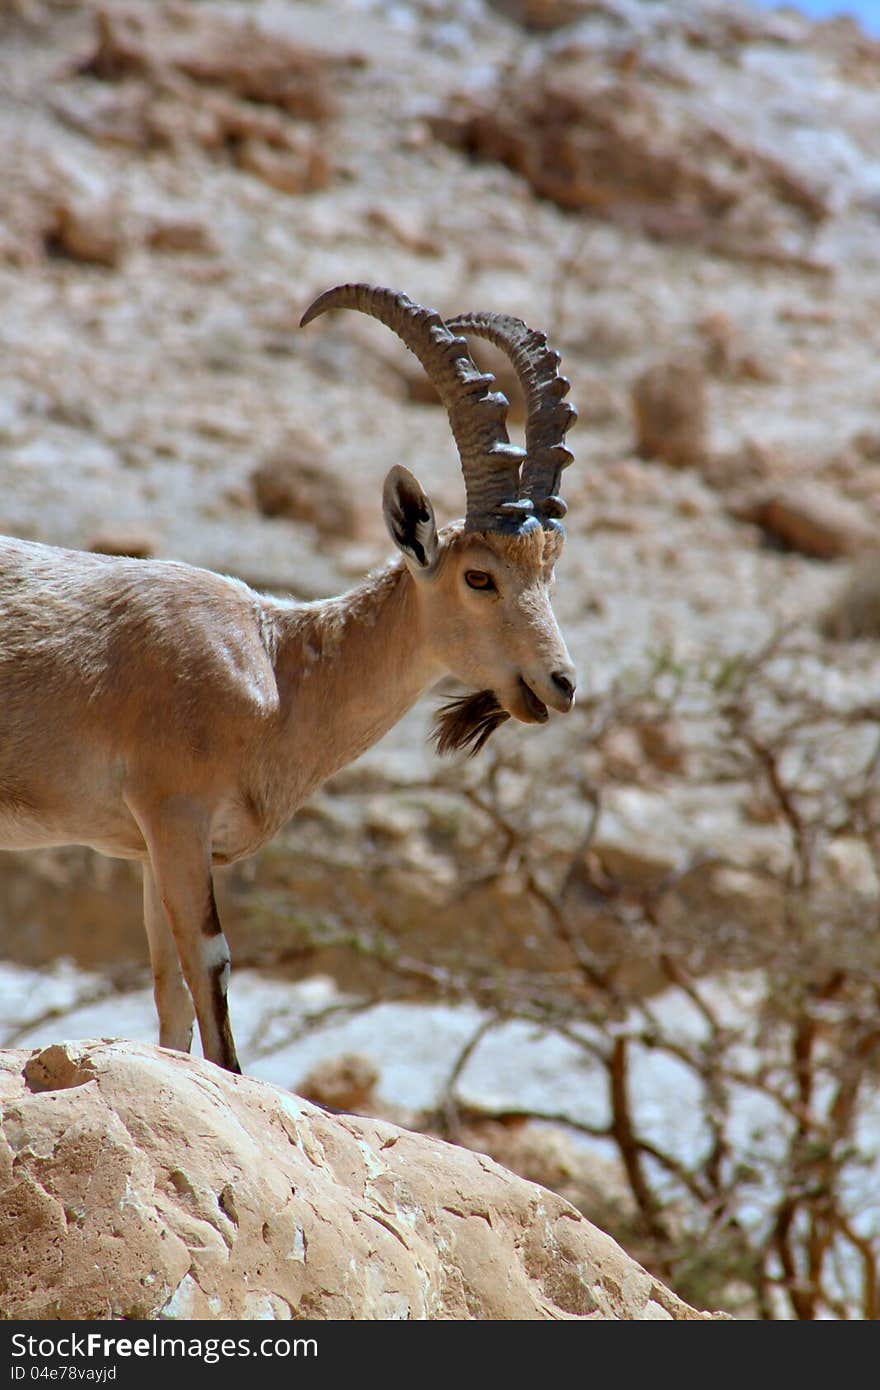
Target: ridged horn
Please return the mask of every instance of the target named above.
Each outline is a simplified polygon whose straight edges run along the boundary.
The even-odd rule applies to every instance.
[[[515,369],[526,399],[525,458],[521,473],[521,491],[532,503],[536,514],[547,529],[564,516],[567,508],[559,493],[562,470],[572,462],[573,456],[564,443],[565,435],[578,418],[575,407],[564,399],[570,388],[570,381],[559,372],[560,354],[549,346],[545,333],[530,329],[520,318],[496,313],[473,313],[446,319],[449,331],[483,337],[507,354]]]
[[[465,526],[467,530],[515,532],[535,523],[530,502],[520,500],[519,470],[526,454],[510,443],[506,428],[507,398],[495,388],[495,377],[479,371],[470,356],[465,338],[453,334],[436,311],[420,306],[403,293],[359,283],[340,285],[320,295],[304,313],[300,326],[305,326],[321,313],[338,308],[354,308],[377,319],[395,332],[420,361],[447,411],[461,463],[467,498]]]

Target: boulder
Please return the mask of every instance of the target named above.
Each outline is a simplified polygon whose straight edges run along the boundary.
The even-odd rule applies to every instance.
[[[363,1114],[377,1114],[375,1091],[379,1078],[379,1070],[370,1059],[354,1052],[320,1061],[297,1085],[298,1095],[322,1107],[335,1111],[345,1110]]]
[[[88,540],[86,548],[95,553],[141,559],[151,558],[156,555],[159,543],[155,534],[148,529],[136,526],[110,526],[94,533]]]
[[[877,641],[880,637],[880,549],[875,545],[867,548],[856,558],[825,612],[820,616],[819,625],[823,634],[833,640],[846,641],[865,639]]]
[[[281,517],[304,522],[312,526],[321,534],[330,537],[355,538],[359,532],[359,519],[357,509],[352,500],[350,487],[343,481],[334,465],[327,442],[305,429],[290,429],[257,465],[250,476],[254,499],[260,512],[270,518]]]
[[[577,22],[587,16],[594,7],[586,0],[490,0],[490,7],[528,31],[541,33],[550,32]]]
[[[730,510],[738,519],[754,523],[778,544],[812,558],[830,560],[852,555],[876,543],[876,523],[867,508],[816,479],[791,480],[775,488],[763,489],[733,504]]]
[[[699,466],[705,460],[707,433],[705,374],[701,364],[685,355],[654,364],[638,378],[633,387],[632,399],[636,433],[636,451],[641,457],[660,459],[674,467]]]
[[[78,262],[112,268],[118,265],[123,255],[125,243],[118,209],[109,203],[91,204],[64,197],[49,213],[44,236],[46,248],[51,254]]]
[[[9,1319],[306,1319],[692,1319],[704,1317],[664,1287],[565,1200],[509,1172],[484,1156],[377,1120],[330,1114],[274,1086],[223,1072],[211,1064],[159,1048],[105,1040],[56,1044],[41,1051],[0,1053],[0,1316]]]

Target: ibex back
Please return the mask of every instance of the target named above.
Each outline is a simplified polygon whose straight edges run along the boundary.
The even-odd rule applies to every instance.
[[[517,318],[478,314],[447,321],[389,290],[349,284],[327,292],[308,309],[303,324],[328,308],[355,307],[387,323],[419,357],[447,409],[462,463],[467,495],[466,518],[438,532],[430,501],[412,472],[396,464],[386,476],[383,498],[385,520],[401,555],[344,596],[307,604],[261,595],[236,580],[177,563],[107,557],[0,538],[0,849],[76,844],[143,863],[145,917],[162,1045],[188,1051],[196,1016],[205,1057],[235,1072],[239,1068],[226,1002],[230,957],[213,898],[212,867],[250,854],[277,832],[316,787],[380,738],[436,679],[451,673],[477,693],[447,705],[434,732],[439,750],[479,749],[502,719],[544,722],[550,706],[564,713],[573,705],[575,674],[550,606],[549,592],[563,539],[559,476],[571,457],[562,441],[576,412],[563,400],[569,384],[558,372],[559,356]],[[509,353],[523,385],[528,409],[524,451],[510,445],[505,427],[507,401],[471,361],[462,332],[487,337]]]

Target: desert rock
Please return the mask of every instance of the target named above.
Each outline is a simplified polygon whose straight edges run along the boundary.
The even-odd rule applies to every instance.
[[[276,1087],[223,1073],[209,1064],[140,1044],[86,1042],[2,1055],[3,1124],[0,1151],[0,1313],[8,1318],[538,1319],[542,1318],[691,1319],[703,1317],[663,1287],[564,1200],[513,1175],[486,1157],[376,1121],[330,1115]]]
[[[637,435],[636,448],[641,457],[660,459],[676,467],[698,466],[705,457],[707,432],[705,378],[703,370],[697,362],[683,356],[656,364],[639,377],[633,388],[633,405]]]
[[[866,508],[836,492],[825,484],[811,480],[794,482],[762,491],[734,507],[735,513],[740,519],[753,522],[777,542],[812,558],[830,560],[853,554],[870,545],[876,538],[876,528]]]

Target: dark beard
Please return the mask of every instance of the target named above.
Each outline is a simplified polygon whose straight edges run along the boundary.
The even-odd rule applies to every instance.
[[[453,699],[442,706],[436,715],[431,736],[437,752],[441,757],[465,749],[472,758],[478,754],[494,731],[511,716],[501,708],[494,691],[486,690]]]

